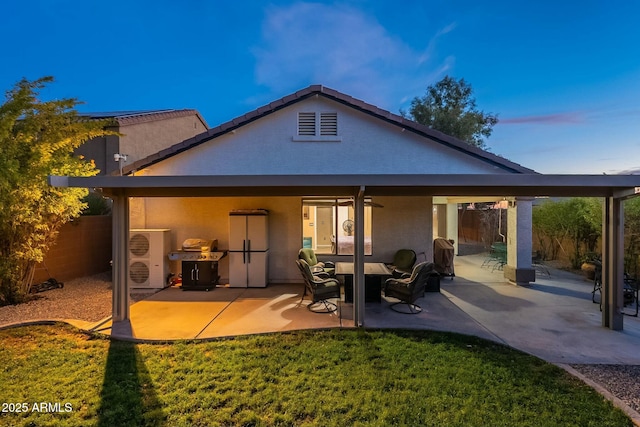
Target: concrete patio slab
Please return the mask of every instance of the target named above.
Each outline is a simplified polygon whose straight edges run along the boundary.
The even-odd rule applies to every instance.
[[[539,275],[535,283],[525,286],[519,286],[506,282],[501,276],[501,272],[483,268],[477,271],[483,256],[456,257],[456,273],[460,274],[452,281],[442,280],[442,292],[454,304],[506,344],[554,363],[603,363],[640,364],[640,321],[636,317],[624,316],[624,331],[615,331],[602,327],[601,313],[598,304],[594,304],[591,299],[592,283],[580,276],[553,268],[550,275]]]
[[[188,292],[174,287],[170,287],[154,294],[146,299],[131,305],[129,325],[116,325],[116,329],[112,330],[113,325],[111,321],[96,326],[94,330],[114,336],[147,340],[161,340],[194,339],[205,329],[213,319],[241,295],[241,290],[232,289],[228,292],[221,293],[211,292]]]
[[[517,286],[506,281],[501,271],[481,266],[485,255],[468,255],[455,258],[455,278],[441,278],[441,293],[427,293],[416,302],[424,309],[416,316],[397,313],[388,308],[395,299],[383,297],[381,303],[366,303],[365,308],[365,328],[389,328],[425,329],[454,332],[476,336],[508,345],[554,363],[562,364],[603,363],[640,365],[640,318],[624,316],[624,331],[615,331],[602,327],[599,306],[591,301],[592,284],[580,276],[551,268],[550,275],[539,275],[535,283],[525,286]],[[168,288],[132,305],[130,322],[117,322],[114,327],[109,320],[98,323],[92,329],[115,337],[145,340],[202,339],[248,334],[324,328],[353,328],[353,305],[338,301],[339,310],[331,314],[316,314],[307,310],[308,298],[301,301],[303,284],[272,284],[267,287],[247,289],[220,287],[210,292],[184,291],[178,288]]]
[[[223,311],[229,304],[228,302],[216,302],[146,301],[141,301],[132,305],[130,314],[131,338],[151,340],[195,339],[219,313]],[[112,327],[110,322],[103,327],[108,328]],[[114,329],[111,335],[117,335]]]
[[[245,289],[239,297],[227,308],[217,316],[212,321],[198,336],[198,338],[207,338],[271,332],[276,332],[306,329],[331,328],[341,327],[340,312],[332,313],[313,313],[306,309],[309,300],[301,301],[303,284],[275,284],[265,288],[253,288]],[[224,292],[228,288],[222,288],[215,290]]]
[[[191,339],[201,339],[270,332],[278,332],[305,329],[334,328],[343,326],[339,312],[326,314],[312,313],[306,308],[310,301],[306,299],[301,302],[303,284],[273,284],[266,288],[239,288],[219,287],[209,292],[199,291],[184,291],[177,287],[170,287],[154,294],[144,300],[131,305],[129,322],[117,322],[115,326],[110,320],[99,322],[89,329],[119,338],[157,341]]]
[[[427,293],[424,297],[418,300],[417,304],[421,306],[423,310],[417,314],[404,314],[395,312],[390,309],[391,304],[398,301],[391,298],[382,297],[382,303],[367,303],[365,309],[365,328],[379,328],[426,329],[459,333],[476,336],[495,341],[501,341],[499,337],[494,334],[454,304],[450,300],[444,293]]]

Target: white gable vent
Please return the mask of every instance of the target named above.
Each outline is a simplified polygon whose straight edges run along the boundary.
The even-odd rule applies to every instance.
[[[343,139],[338,135],[338,112],[298,112],[298,133],[292,137],[293,141],[328,142],[339,142]]]
[[[338,135],[337,120],[337,113],[333,112],[329,113],[320,113],[320,136],[334,136]]]
[[[303,136],[316,136],[316,118],[314,112],[298,112],[298,135]]]

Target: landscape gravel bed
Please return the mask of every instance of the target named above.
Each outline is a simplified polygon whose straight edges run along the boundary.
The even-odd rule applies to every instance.
[[[52,289],[34,294],[34,299],[24,304],[4,306],[0,308],[0,326],[10,324],[35,320],[76,319],[91,322],[96,322],[110,316],[112,311],[112,284],[110,271],[90,276],[76,279],[65,282],[63,288]],[[131,299],[132,303],[149,295],[149,293],[133,294]]]
[[[599,364],[597,365],[571,365],[571,367],[586,377],[595,382],[622,401],[628,406],[637,412],[640,412],[640,384],[637,379],[640,378],[640,365],[617,365]]]

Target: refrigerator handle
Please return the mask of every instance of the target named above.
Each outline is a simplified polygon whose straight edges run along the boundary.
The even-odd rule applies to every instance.
[[[248,261],[246,262],[251,263],[251,244],[249,239],[248,241],[248,246],[247,250],[248,256]]]
[[[243,240],[243,264],[247,263],[246,262],[246,240]]]

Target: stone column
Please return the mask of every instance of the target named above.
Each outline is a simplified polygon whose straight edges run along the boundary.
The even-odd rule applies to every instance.
[[[525,285],[531,282],[535,282],[535,270],[532,266],[532,204],[533,198],[525,197],[518,197],[511,201],[507,210],[507,265],[504,266],[504,277],[510,281],[520,285]]]

